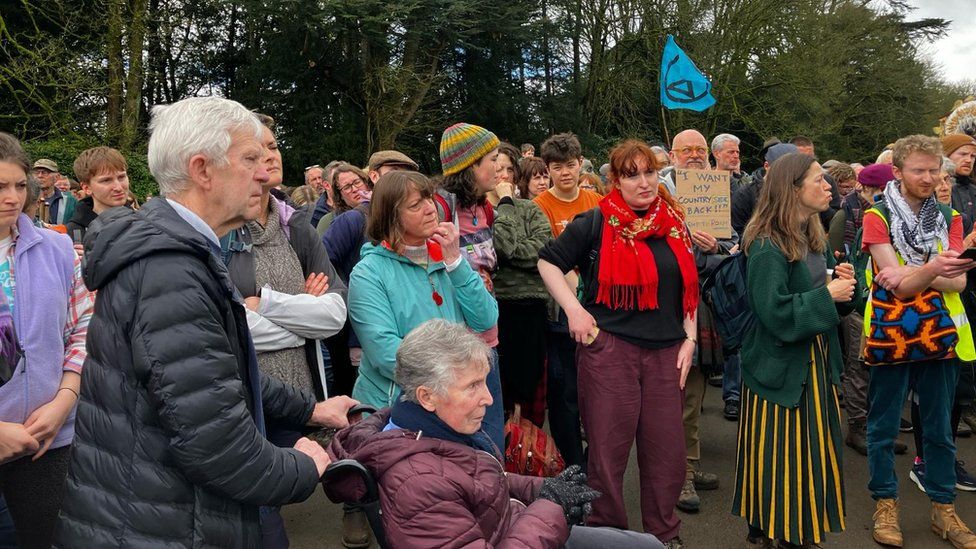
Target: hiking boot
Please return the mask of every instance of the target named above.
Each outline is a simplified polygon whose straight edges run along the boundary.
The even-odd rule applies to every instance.
[[[361,549],[368,548],[371,544],[371,530],[365,514],[362,510],[352,510],[344,513],[342,521],[342,545],[349,549]]]
[[[942,504],[933,502],[932,507],[932,521],[931,525],[932,531],[943,539],[949,541],[956,549],[976,549],[976,536],[962,521],[956,514],[953,504]]]
[[[925,472],[925,465],[924,461],[919,461],[914,463],[909,475],[910,478],[923,493],[927,492],[924,486]]]
[[[719,485],[719,479],[717,475],[712,473],[707,473],[695,470],[693,474],[694,487],[698,490],[703,490],[705,491],[718,489]]]
[[[723,383],[723,373],[713,373],[708,376],[707,383],[712,386],[718,388],[722,387]]]
[[[899,524],[897,499],[879,499],[876,504],[876,510],[873,516],[873,539],[880,544],[896,547],[902,547],[903,543],[903,537]]]
[[[728,420],[733,421],[738,421],[740,412],[740,402],[737,400],[731,399],[726,402],[723,412],[723,416]]]
[[[680,510],[685,512],[694,513],[699,511],[701,503],[700,498],[697,493],[693,479],[686,479],[683,486],[676,506]]]
[[[863,456],[867,456],[866,424],[861,422],[849,424],[848,434],[845,439],[845,444]]]
[[[969,492],[976,492],[976,478],[969,474],[967,470],[964,468],[965,462],[960,460],[955,460],[956,482],[955,486],[957,490]]]

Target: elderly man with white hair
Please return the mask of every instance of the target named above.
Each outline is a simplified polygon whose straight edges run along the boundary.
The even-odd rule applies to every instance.
[[[715,160],[716,169],[721,170],[729,171],[731,175],[730,182],[730,192],[734,194],[739,188],[746,185],[752,181],[752,177],[741,169],[740,148],[740,139],[734,135],[725,133],[716,136],[712,139],[711,146],[711,153]]]
[[[76,435],[56,547],[261,547],[260,507],[303,501],[311,495],[330,460],[320,445],[304,437],[291,448],[278,448],[265,439],[265,418],[297,425],[345,426],[350,399],[314,403],[314,398],[259,373],[244,308],[220,256],[219,237],[258,215],[262,183],[268,180],[261,125],[255,115],[235,101],[212,97],[187,99],[153,109],[147,162],[162,194],[137,211],[120,208],[105,211],[88,230],[84,274],[86,286],[99,292],[87,339],[88,351],[76,421]]]

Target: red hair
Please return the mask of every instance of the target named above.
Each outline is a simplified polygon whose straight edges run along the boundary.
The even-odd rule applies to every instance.
[[[648,167],[656,171],[662,168],[650,146],[645,142],[635,139],[627,139],[614,147],[609,154],[609,166],[608,179],[612,184],[619,183],[619,179],[637,173],[637,160],[643,157]],[[658,194],[676,213],[683,221],[685,216],[683,209],[670,193],[665,185],[658,183]]]

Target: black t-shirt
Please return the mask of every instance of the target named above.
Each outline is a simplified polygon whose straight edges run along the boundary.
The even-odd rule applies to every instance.
[[[577,216],[557,239],[550,241],[539,253],[540,258],[558,267],[565,273],[578,267],[584,287],[583,306],[594,318],[600,329],[635,345],[650,349],[666,348],[681,342],[686,336],[683,325],[683,283],[677,260],[664,238],[649,238],[636,244],[648,246],[654,257],[658,274],[658,308],[653,310],[611,309],[605,305],[596,303],[598,292],[599,250],[602,239],[603,221],[598,207]]]

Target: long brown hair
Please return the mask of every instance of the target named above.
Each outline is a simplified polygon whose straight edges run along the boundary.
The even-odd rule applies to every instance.
[[[382,242],[386,241],[394,251],[399,251],[403,243],[403,229],[399,213],[401,208],[406,205],[406,201],[411,189],[416,189],[424,199],[431,199],[434,192],[433,186],[427,177],[417,172],[411,171],[392,171],[381,176],[374,188],[367,224],[366,235],[374,245],[378,245]]]
[[[352,173],[360,179],[368,190],[372,190],[373,186],[372,182],[363,170],[349,163],[340,163],[333,169],[331,180],[329,183],[332,186],[335,217],[353,208],[348,205],[342,197],[338,179],[340,174],[345,173]]]
[[[636,160],[640,157],[644,158],[648,167],[659,171],[662,167],[648,144],[636,139],[627,139],[614,147],[609,153],[608,192],[617,186],[621,177],[627,177],[636,172]],[[678,215],[683,221],[684,211],[664,185],[659,183],[658,188],[658,194]]]
[[[769,168],[762,185],[757,206],[744,231],[741,249],[747,252],[752,243],[761,239],[768,238],[791,262],[803,260],[809,251],[823,253],[826,246],[826,236],[818,216],[814,214],[803,220],[799,207],[798,195],[806,173],[816,161],[815,157],[801,153],[789,153],[776,160]]]

